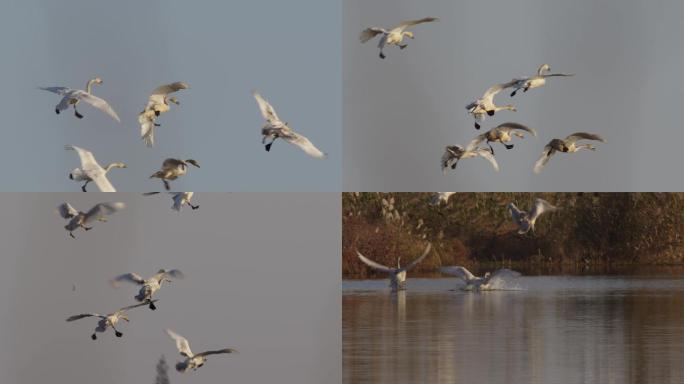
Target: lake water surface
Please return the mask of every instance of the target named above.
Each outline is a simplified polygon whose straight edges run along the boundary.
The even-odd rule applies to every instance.
[[[503,291],[463,292],[456,279],[408,279],[406,291],[391,294],[387,280],[344,280],[343,285],[343,383],[350,383],[624,383],[684,383],[684,277],[672,276],[545,276],[541,277],[522,277],[506,284]]]

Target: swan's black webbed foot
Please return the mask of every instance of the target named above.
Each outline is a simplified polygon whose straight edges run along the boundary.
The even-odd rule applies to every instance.
[[[481,127],[480,124],[476,122],[475,121],[474,126],[478,131]]]
[[[74,113],[77,118],[82,119],[84,116],[81,114],[75,109],[74,108]]]
[[[273,143],[273,142],[269,143],[265,145],[265,150],[268,152],[270,152],[271,147]]]
[[[96,334],[94,332],[91,336],[92,341],[93,340],[96,340],[97,338]]]
[[[87,192],[86,187],[87,184],[84,184],[81,188],[82,192]]]
[[[493,110],[488,110],[487,113],[488,116],[493,116],[495,115],[495,111]]]
[[[115,336],[120,338],[121,337],[124,335],[120,332],[118,331],[116,331],[115,334]]]
[[[155,128],[156,127],[160,127],[161,125],[162,124],[154,123]]]
[[[152,300],[151,302],[150,300],[149,305],[149,309],[152,310],[156,310],[157,308]]]
[[[517,91],[516,89],[515,91],[513,91],[510,95],[510,97],[514,97],[516,95]]]
[[[94,228],[92,227],[84,227],[82,228],[86,231],[88,231]]]
[[[403,50],[407,47],[407,44],[403,44],[405,45],[399,45],[399,47],[402,51]]]
[[[158,117],[160,115],[160,111],[156,110],[154,112],[156,117]]]
[[[170,185],[167,180],[162,179],[165,189],[168,191],[170,190]]]
[[[75,239],[75,237],[72,232],[69,232],[69,236]]]
[[[511,149],[515,147],[514,146],[513,144],[508,145],[504,144],[504,145],[507,149]]]
[[[59,109],[55,109],[55,113],[58,114],[60,114],[60,110]]]
[[[386,57],[384,53],[382,52],[380,52],[379,56],[381,59],[385,59]]]
[[[194,205],[194,206],[190,204],[189,205],[193,211],[194,210],[199,209],[199,205]]]

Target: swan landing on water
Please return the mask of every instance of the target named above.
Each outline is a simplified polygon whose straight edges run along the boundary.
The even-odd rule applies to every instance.
[[[388,274],[390,279],[390,286],[393,291],[405,289],[405,283],[407,276],[407,272],[420,263],[429,253],[431,249],[431,244],[428,244],[422,255],[415,259],[410,263],[403,267],[400,264],[400,258],[398,258],[396,268],[387,267],[367,258],[357,250],[356,252],[360,260],[368,266],[376,271]]]
[[[457,277],[464,281],[466,285],[463,288],[463,290],[491,290],[496,289],[496,282],[508,279],[513,279],[521,276],[521,273],[508,269],[498,269],[492,273],[488,272],[482,277],[475,276],[468,270],[464,267],[460,266],[448,266],[439,268],[442,273]]]

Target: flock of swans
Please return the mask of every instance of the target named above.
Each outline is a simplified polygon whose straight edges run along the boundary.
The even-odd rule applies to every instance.
[[[258,92],[252,92],[266,124],[262,128],[262,142],[265,146],[266,151],[270,151],[274,141],[279,138],[299,148],[311,157],[322,159],[326,158],[327,154],[318,149],[307,137],[291,129],[288,123],[281,121],[272,105],[265,100]],[[170,96],[178,91],[190,89],[189,85],[184,82],[175,82],[169,84],[161,85],[153,90],[143,110],[138,116],[138,122],[140,126],[140,136],[147,147],[153,147],[155,142],[155,128],[161,126],[156,120],[171,109],[171,104],[179,106],[180,102],[176,96]],[[88,183],[93,182],[101,192],[116,192],[115,188],[106,176],[112,168],[127,168],[126,164],[119,162],[112,163],[103,168],[97,161],[93,153],[86,149],[73,145],[66,145],[64,149],[77,151],[81,165],[68,174],[70,179],[79,182],[85,182],[81,188],[85,193]],[[77,105],[82,101],[102,111],[120,123],[121,119],[107,101],[93,94],[93,84],[102,85],[102,78],[96,77],[88,81],[85,90],[72,89],[67,87],[39,87],[39,89],[58,94],[62,97],[54,110],[58,114],[72,106],[75,115],[79,120],[85,117],[77,108]],[[155,173],[150,177],[161,179],[166,190],[170,190],[169,181],[185,175],[189,164],[199,168],[199,163],[192,159],[183,160],[174,158],[169,158],[163,161],[161,170]]]
[[[474,125],[477,130],[481,128],[480,122],[500,111],[518,111],[513,104],[497,105],[494,100],[495,96],[507,89],[511,89],[510,97],[514,97],[521,89],[523,93],[544,86],[550,77],[571,77],[575,75],[567,73],[550,73],[551,69],[549,64],[542,64],[535,75],[513,79],[508,82],[497,84],[488,88],[482,96],[466,106],[467,113],[475,119]],[[493,148],[489,144],[489,150],[479,146],[484,141],[489,142],[499,142],[509,149],[513,149],[513,144],[507,144],[511,139],[511,135],[523,138],[521,131],[537,136],[536,131],[522,124],[510,122],[499,125],[484,134],[478,136],[465,147],[458,145],[450,145],[446,147],[441,160],[442,171],[446,172],[449,168],[455,169],[459,160],[477,157],[481,157],[490,162],[495,171],[499,172],[499,166],[496,160]],[[386,46],[397,46],[402,50],[406,48],[408,44],[403,43],[404,38],[414,39],[414,33],[406,29],[419,24],[439,21],[436,17],[427,17],[422,19],[405,21],[389,29],[370,27],[363,30],[360,35],[360,43],[365,43],[377,36],[381,36],[378,44],[380,58],[386,59],[384,51]],[[570,135],[564,139],[553,139],[545,147],[541,156],[534,166],[533,171],[538,174],[547,163],[552,155],[558,152],[573,153],[581,149],[596,150],[592,144],[574,144],[579,140],[590,140],[602,142],[606,142],[601,136],[592,133],[578,132]]]
[[[98,319],[97,325],[91,336],[91,340],[97,340],[97,333],[103,333],[112,328],[116,337],[120,338],[124,335],[117,327],[120,321],[131,322],[127,312],[133,309],[146,306],[153,311],[157,309],[155,304],[159,301],[153,298],[154,294],[158,292],[164,282],[170,282],[174,279],[184,279],[184,274],[178,269],[165,270],[161,268],[156,274],[146,279],[135,273],[128,273],[120,275],[111,280],[112,287],[118,288],[122,282],[132,283],[141,287],[134,299],[139,303],[121,308],[112,313],[104,315],[96,313],[85,313],[71,316],[66,319],[67,323],[86,318],[93,317]],[[174,341],[179,352],[184,359],[176,364],[176,370],[183,373],[193,370],[197,370],[205,364],[207,356],[215,354],[227,354],[236,353],[237,349],[229,348],[211,350],[196,354],[192,352],[186,339],[170,329],[165,329],[166,334]]]
[[[498,285],[494,281],[506,282],[505,280],[522,276],[519,272],[504,268],[486,274],[482,277],[475,276],[463,266],[446,266],[438,269],[442,273],[457,277],[465,283],[462,290],[488,290],[497,289]],[[407,272],[415,267],[427,257],[431,249],[429,242],[423,253],[408,264],[402,267],[400,262],[401,258],[397,258],[397,268],[386,266],[372,260],[356,250],[357,257],[363,263],[375,271],[388,275],[392,292],[405,289],[405,285],[407,278]],[[506,208],[513,222],[517,226],[519,235],[524,235],[534,231],[535,223],[543,214],[553,212],[560,209],[542,198],[536,198],[531,208],[527,211],[519,209],[514,202],[509,203]],[[451,197],[457,193],[453,192],[436,192],[431,197],[430,204],[438,206],[448,203]]]
[[[475,157],[483,157],[491,163],[496,172],[500,170],[496,158],[490,142],[498,142],[504,145],[506,149],[511,149],[515,146],[509,143],[514,135],[524,139],[524,132],[536,137],[537,131],[520,123],[507,122],[479,135],[464,148],[460,146],[447,146],[441,160],[441,167],[443,172],[449,168],[454,169],[460,159]],[[514,105],[505,105],[499,106],[495,104],[494,97],[505,89],[513,89],[509,97],[514,97],[520,89],[524,92],[544,86],[548,77],[570,77],[575,75],[564,73],[549,73],[551,67],[546,63],[539,67],[536,75],[520,78],[516,78],[506,83],[497,84],[489,88],[482,97],[474,101],[466,106],[467,111],[475,120],[474,127],[479,130],[482,126],[478,123],[482,121],[488,116],[494,116],[497,112],[505,110],[512,111],[518,111]],[[576,132],[563,139],[552,139],[545,147],[540,158],[535,164],[533,168],[534,173],[540,173],[553,155],[558,152],[569,153],[574,153],[581,149],[596,150],[595,146],[591,144],[575,144],[581,140],[591,140],[606,143],[605,139],[597,134],[582,132]],[[479,146],[484,141],[490,146],[488,150]]]

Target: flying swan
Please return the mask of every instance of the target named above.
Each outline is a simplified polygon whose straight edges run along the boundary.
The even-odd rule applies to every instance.
[[[73,89],[66,87],[39,87],[39,89],[55,93],[63,97],[60,102],[55,108],[55,112],[59,115],[61,111],[68,109],[72,105],[74,109],[74,113],[77,118],[82,119],[83,115],[79,113],[76,107],[81,100],[95,107],[108,115],[118,122],[121,120],[111,106],[104,100],[92,94],[91,92],[93,84],[102,84],[102,78],[96,77],[89,80],[87,84],[86,91]]]
[[[131,309],[146,305],[146,303],[142,303],[125,307],[120,309],[113,313],[105,315],[101,315],[96,313],[86,313],[72,316],[66,319],[67,322],[70,322],[88,317],[96,317],[100,319],[94,332],[91,336],[92,341],[97,339],[97,333],[103,333],[110,327],[114,330],[116,337],[122,337],[123,333],[118,330],[116,326],[120,320],[130,322],[126,312]]]
[[[494,96],[501,92],[503,90],[511,87],[515,85],[515,81],[495,85],[486,90],[486,91],[482,97],[467,105],[466,108],[469,114],[474,117],[475,121],[474,125],[476,129],[480,129],[480,124],[477,122],[485,120],[486,116],[494,116],[496,112],[503,110],[517,111],[516,107],[512,105],[497,106],[494,102]]]
[[[513,97],[516,95],[517,91],[521,89],[526,92],[530,89],[538,88],[544,86],[546,83],[546,79],[550,77],[569,77],[574,76],[574,74],[560,73],[548,73],[551,69],[548,64],[543,64],[538,68],[537,75],[524,78],[513,79],[515,83],[512,87],[514,89],[510,96]]]
[[[273,107],[257,92],[252,93],[257,102],[262,115],[267,123],[262,129],[262,133],[263,137],[262,142],[265,146],[266,151],[270,151],[272,145],[276,139],[280,138],[298,147],[311,156],[315,158],[323,159],[328,156],[313,145],[313,144],[308,138],[291,130],[287,123],[283,123],[277,115]],[[266,139],[271,139],[270,143],[266,144]]]
[[[403,267],[400,264],[400,256],[397,260],[397,267],[393,268],[382,265],[374,261],[369,259],[363,255],[357,250],[356,252],[360,260],[368,266],[376,271],[388,274],[390,279],[390,286],[393,291],[404,289],[407,273],[410,270],[420,263],[428,254],[431,249],[431,244],[428,244],[422,255],[415,259],[410,263]]]
[[[442,273],[457,277],[464,281],[466,285],[462,290],[490,290],[495,288],[493,283],[497,280],[504,280],[510,278],[516,278],[522,275],[519,272],[508,269],[499,269],[492,273],[488,272],[482,277],[478,277],[474,275],[468,270],[461,266],[448,266],[439,268]]]
[[[553,155],[557,152],[574,153],[582,149],[585,149],[595,151],[596,148],[591,144],[576,144],[577,141],[582,140],[592,140],[606,143],[606,140],[596,134],[581,132],[577,132],[563,139],[553,139],[546,145],[541,156],[535,164],[534,169],[534,173],[540,173]]]
[[[189,88],[189,84],[182,82],[175,82],[173,83],[160,86],[154,89],[149,97],[148,102],[144,110],[138,115],[138,121],[141,127],[141,136],[147,147],[153,147],[154,143],[154,128],[161,126],[156,122],[156,118],[162,114],[168,112],[170,108],[170,103],[181,105],[176,97],[169,97],[169,94],[185,89]]]
[[[414,39],[414,35],[412,31],[407,31],[408,28],[422,23],[435,22],[440,20],[434,17],[427,17],[422,19],[405,21],[400,24],[389,29],[390,30],[376,27],[370,27],[361,32],[360,39],[361,43],[365,43],[372,39],[378,35],[382,34],[378,44],[380,50],[379,57],[384,60],[386,57],[383,51],[386,45],[396,45],[402,50],[406,48],[408,44],[401,44],[405,36],[411,39]]]
[[[154,173],[150,178],[159,178],[163,181],[166,191],[170,190],[169,180],[176,180],[177,178],[186,174],[188,169],[188,164],[192,165],[198,168],[200,167],[198,161],[191,159],[183,160],[171,158],[168,158],[163,162],[161,170]]]
[[[113,168],[127,168],[126,164],[119,162],[110,163],[104,168],[97,162],[92,152],[76,146],[70,145],[65,145],[65,150],[75,150],[79,156],[81,163],[81,168],[76,168],[70,172],[69,177],[70,179],[78,182],[85,181],[81,188],[83,192],[87,192],[86,187],[90,181],[95,183],[101,192],[116,192],[116,190],[106,177],[106,174]]]
[[[544,213],[551,212],[558,210],[559,208],[540,198],[536,198],[533,207],[528,211],[522,211],[512,202],[508,204],[507,208],[514,222],[518,227],[518,234],[526,234],[531,230],[534,234],[534,228],[536,220]]]
[[[120,275],[111,280],[112,287],[118,288],[121,282],[127,282],[141,286],[138,295],[134,296],[135,300],[144,304],[149,304],[149,308],[152,310],[157,310],[152,297],[156,292],[160,290],[163,282],[172,282],[171,278],[176,279],[180,279],[184,278],[184,274],[180,270],[176,269],[169,270],[161,269],[154,275],[147,279],[142,278],[141,276],[135,273],[128,273]]]
[[[527,132],[534,136],[537,136],[537,132],[533,129],[521,124],[510,122],[506,122],[476,137],[468,146],[470,148],[476,148],[481,142],[485,141],[489,147],[492,155],[494,155],[494,150],[490,143],[493,142],[498,142],[505,146],[506,149],[512,149],[515,145],[506,143],[511,141],[513,136],[524,138],[524,134],[518,131]]]
[[[237,350],[230,348],[206,351],[201,353],[195,354],[191,351],[187,339],[169,329],[165,329],[166,333],[175,341],[177,349],[178,349],[181,355],[185,357],[185,360],[176,364],[176,371],[184,373],[190,370],[196,370],[203,366],[206,361],[206,356],[217,354],[226,354],[237,353]]]
[[[75,238],[72,232],[79,228],[83,228],[86,231],[92,230],[92,226],[88,227],[87,225],[95,222],[96,221],[106,222],[106,216],[122,210],[125,208],[125,204],[121,202],[107,203],[100,203],[96,205],[87,212],[82,212],[75,209],[68,203],[65,202],[58,207],[58,211],[61,217],[64,219],[70,220],[64,228],[69,232],[69,236]]]
[[[493,154],[488,149],[469,146],[464,149],[462,146],[456,145],[451,146],[447,146],[441,160],[441,166],[442,172],[446,173],[448,168],[455,169],[459,160],[476,157],[482,157],[489,161],[493,167],[495,171],[499,172],[499,166]]]

